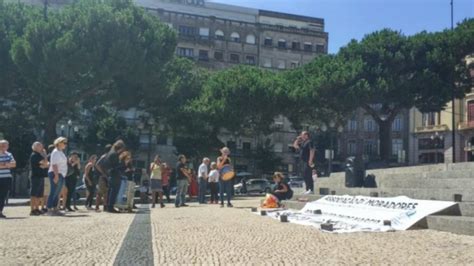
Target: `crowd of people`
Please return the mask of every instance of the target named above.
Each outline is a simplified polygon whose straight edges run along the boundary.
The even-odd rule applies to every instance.
[[[132,211],[135,206],[133,201],[135,189],[134,168],[132,162],[132,153],[128,151],[124,142],[120,139],[111,145],[107,145],[102,156],[90,155],[81,174],[81,164],[79,154],[74,151],[66,155],[68,140],[63,137],[58,137],[46,150],[41,142],[32,143],[32,153],[30,157],[31,175],[31,207],[30,216],[36,216],[44,214],[53,216],[64,215],[63,211],[72,212],[77,210],[75,191],[78,181],[81,177],[86,188],[85,209],[90,210],[101,211],[101,204],[105,212],[118,213],[117,205],[122,210]],[[186,207],[186,196],[189,190],[197,190],[197,199],[199,204],[218,204],[222,207],[232,207],[233,179],[225,177],[229,172],[233,173],[229,147],[225,147],[220,150],[220,155],[214,163],[207,157],[202,160],[195,177],[193,170],[188,168],[186,155],[179,155],[174,173],[176,180],[176,195],[174,203],[176,208]],[[151,191],[152,209],[158,202],[161,208],[165,207],[164,197],[170,204],[171,176],[173,171],[169,165],[161,160],[157,154],[149,166],[149,179],[141,181],[141,195],[142,201],[148,201],[148,191]],[[7,140],[0,140],[0,218],[5,218],[3,212],[5,201],[11,186],[13,177],[11,170],[17,166],[12,154],[8,152],[9,144]],[[314,193],[314,184],[313,179],[315,150],[308,133],[304,132],[294,141],[294,147],[300,151],[301,158],[304,163],[303,175],[306,185],[306,194]],[[291,198],[293,194],[282,173],[276,171],[273,178],[275,185],[271,195],[280,202]],[[197,179],[197,185],[193,187],[194,179]],[[127,201],[122,202],[122,195],[129,195],[123,198]],[[206,198],[209,189],[209,202]]]

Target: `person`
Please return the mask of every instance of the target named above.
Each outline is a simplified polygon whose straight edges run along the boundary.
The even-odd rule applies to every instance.
[[[218,190],[219,176],[219,172],[217,169],[217,164],[214,162],[212,162],[211,165],[211,170],[209,174],[209,178],[208,180],[210,188],[210,203],[213,204],[218,204]]]
[[[163,163],[162,178],[162,183],[163,193],[167,200],[167,203],[171,203],[170,192],[170,180],[171,170],[167,163]]]
[[[120,167],[119,169],[122,180],[123,181],[123,178],[126,178],[126,186],[124,191],[126,194],[127,201],[123,203],[121,203],[125,205],[125,209],[129,212],[133,212],[133,206],[134,192],[135,184],[133,180],[134,169],[132,163],[132,154],[128,151],[123,151],[119,156]],[[122,181],[122,185],[125,185],[124,184]]]
[[[12,154],[8,152],[9,146],[9,142],[6,140],[0,140],[0,218],[7,218],[3,213],[4,208],[6,199],[10,190],[13,177],[11,170],[16,167],[16,162]]]
[[[306,188],[306,192],[303,194],[314,194],[314,182],[312,176],[312,169],[314,168],[315,148],[313,143],[308,132],[307,131],[303,131],[300,136],[296,138],[293,144],[293,147],[300,152],[300,158],[303,164],[303,168],[302,175],[304,179]]]
[[[143,180],[142,182],[142,186],[140,188],[140,193],[141,203],[144,204],[148,203],[148,197],[149,181],[147,180]]]
[[[105,164],[100,166],[102,169],[107,171],[108,177],[107,207],[107,211],[111,213],[120,213],[114,207],[120,187],[121,183],[121,177],[119,169],[120,169],[120,162],[119,157],[121,153],[125,151],[126,147],[124,142],[122,140],[118,140],[113,144],[111,149],[105,158]]]
[[[50,192],[50,182],[48,174],[44,179],[44,189],[42,202],[43,210],[42,208],[42,213],[44,214],[48,213],[47,204],[49,198]],[[54,144],[52,144],[48,146],[47,151],[46,153],[46,150],[43,150],[42,154],[46,159],[48,162],[49,163],[51,158],[51,154],[52,152],[55,148]]]
[[[30,203],[31,207],[30,216],[38,216],[42,214],[41,208],[43,207],[41,201],[43,197],[44,189],[44,177],[48,176],[48,172],[49,164],[47,160],[43,155],[44,148],[41,142],[34,142],[32,145],[32,153],[30,156],[30,161],[31,173],[30,177],[31,181],[31,192],[30,190],[31,198]]]
[[[232,203],[231,202],[233,185],[233,181],[232,179],[228,180],[223,180],[222,175],[222,170],[227,166],[231,166],[230,150],[228,147],[224,147],[219,151],[221,152],[221,156],[217,158],[217,168],[219,169],[221,178],[220,179],[220,193],[221,207],[224,207],[224,193],[226,194],[227,202],[227,207],[233,207]]]
[[[275,172],[273,176],[273,180],[275,184],[274,188],[271,194],[275,196],[279,201],[280,204],[283,200],[287,200],[292,198],[293,194],[293,192],[288,184],[284,180],[284,175],[280,172]]]
[[[183,155],[179,155],[177,164],[176,169],[177,188],[175,202],[175,207],[177,208],[182,207],[186,207],[185,200],[187,190],[189,182],[192,178],[187,167],[186,166],[186,157]]]
[[[74,210],[71,206],[71,202],[75,196],[75,190],[77,183],[77,181],[80,175],[80,161],[79,154],[76,152],[72,152],[69,157],[68,164],[68,172],[66,176],[65,183],[67,190],[65,209],[70,212],[75,212],[73,211],[78,210],[77,205],[76,207],[74,203]]]
[[[87,194],[85,205],[86,209],[91,210],[92,208],[92,204],[94,196],[96,192],[96,188],[97,182],[94,171],[94,166],[97,160],[97,154],[96,156],[95,154],[90,156],[86,165],[84,171],[83,177],[85,186],[86,186]]]
[[[48,172],[50,183],[50,193],[47,206],[49,215],[62,215],[58,208],[59,195],[62,189],[64,183],[64,179],[67,173],[68,168],[67,163],[67,158],[63,151],[66,147],[67,143],[67,139],[63,137],[58,137],[54,142],[55,148],[51,154],[50,165]]]
[[[96,212],[100,211],[99,205],[103,204],[104,211],[106,210],[107,200],[108,181],[107,176],[108,175],[105,169],[102,168],[101,165],[105,164],[106,158],[108,153],[112,147],[112,145],[108,143],[105,147],[104,155],[103,153],[101,156],[96,162],[94,166],[94,173],[96,176],[97,181],[98,179],[98,188],[96,196]]]
[[[188,194],[190,199],[191,199],[198,196],[198,185],[196,173],[193,169],[189,169],[188,171],[191,177],[190,178],[188,181]]]
[[[162,176],[162,171],[163,167],[159,155],[156,155],[153,162],[150,165],[149,172],[150,170],[150,182],[152,194],[152,208],[154,208],[157,200],[158,195],[159,197],[160,206],[161,208],[165,207],[163,200]]]
[[[198,185],[199,183],[198,192],[198,200],[199,204],[205,204],[206,202],[206,196],[208,180],[208,175],[209,171],[208,167],[210,162],[210,159],[206,157],[202,160],[202,164],[199,166],[198,173]]]

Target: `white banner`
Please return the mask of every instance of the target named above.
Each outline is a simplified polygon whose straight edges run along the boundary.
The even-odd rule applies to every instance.
[[[313,202],[307,203],[301,211],[293,211],[289,210],[281,211],[272,211],[268,212],[268,216],[279,219],[281,215],[286,215],[289,222],[305,225],[310,225],[321,228],[321,224],[331,224],[334,232],[382,231],[397,230],[406,230],[423,218],[429,215],[440,211],[456,204],[455,202],[421,200],[417,200],[402,196],[390,198],[380,198],[344,195],[344,196],[329,195]]]

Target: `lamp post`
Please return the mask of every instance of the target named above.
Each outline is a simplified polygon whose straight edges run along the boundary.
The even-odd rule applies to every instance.
[[[452,100],[452,162],[455,163],[456,161],[456,149],[455,128],[455,96],[454,87],[451,92]],[[453,0],[451,0],[450,4],[451,6],[451,30],[455,29],[454,28],[453,21]]]
[[[138,130],[139,128],[140,132],[143,130],[147,130],[148,132],[148,137],[147,156],[147,161],[148,165],[146,166],[146,170],[151,163],[151,159],[152,139],[152,135],[155,123],[153,117],[149,116],[142,116],[138,125]]]
[[[327,124],[329,125],[323,124],[320,129],[324,132],[328,132],[330,135],[330,149],[326,151],[325,157],[328,161],[328,175],[329,177],[332,171],[332,161],[334,158],[334,140],[333,136],[338,134],[336,133],[340,133],[344,130],[342,126],[336,126],[336,122],[332,121],[331,121]]]
[[[438,153],[438,149],[440,145],[440,142],[444,140],[444,137],[437,132],[436,131],[434,135],[431,135],[431,140],[432,140],[435,147],[435,161],[437,165],[439,162]]]

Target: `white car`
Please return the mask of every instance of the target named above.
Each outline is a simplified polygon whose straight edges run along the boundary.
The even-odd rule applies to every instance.
[[[244,188],[242,183],[241,183],[234,185],[234,190],[236,194],[258,193],[267,193],[271,192],[271,187],[272,185],[268,180],[264,179],[251,179],[247,181],[246,180],[245,186]]]

